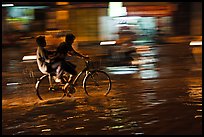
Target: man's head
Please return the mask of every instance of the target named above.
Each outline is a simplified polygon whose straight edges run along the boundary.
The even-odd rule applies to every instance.
[[[72,34],[67,34],[65,38],[65,42],[68,43],[73,43],[76,37]]]
[[[45,36],[38,36],[36,39],[36,43],[39,45],[37,46],[44,47],[46,46],[46,43]]]

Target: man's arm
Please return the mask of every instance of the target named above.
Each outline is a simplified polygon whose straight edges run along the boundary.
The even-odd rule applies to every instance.
[[[71,53],[79,57],[88,59],[89,58],[79,53],[72,48]]]

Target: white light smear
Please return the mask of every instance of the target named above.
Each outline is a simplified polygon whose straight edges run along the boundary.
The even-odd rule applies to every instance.
[[[159,77],[159,73],[157,71],[153,70],[144,70],[140,71],[140,76],[142,79],[146,79],[157,78]]]
[[[202,45],[202,41],[191,41],[189,45]]]
[[[14,4],[2,4],[2,7],[10,7],[14,6]]]
[[[45,132],[50,132],[52,130],[50,129],[43,129],[40,131]]]
[[[125,26],[131,26],[129,27],[134,26],[136,25],[134,25],[122,24],[117,24],[116,26],[120,27]]]
[[[28,56],[24,56],[22,60],[24,61],[27,60],[36,60],[37,59],[36,55],[32,55]]]
[[[104,42],[100,42],[100,45],[107,45],[116,44],[116,41],[108,41]]]
[[[133,74],[137,72],[135,71],[113,71],[109,73],[114,74],[119,74],[117,75],[124,74]]]
[[[108,73],[115,74],[132,74],[137,72],[135,71],[139,70],[134,66],[135,67],[131,66],[119,66],[117,67],[106,67],[106,69],[110,72]]]
[[[21,84],[19,83],[7,83],[7,86],[16,85]]]
[[[75,129],[79,130],[80,129],[84,129],[84,127],[76,127]]]
[[[142,64],[153,63],[158,61],[158,59],[152,58],[143,58],[145,59],[141,58],[140,60],[135,60],[131,61],[131,64],[134,65]]]
[[[123,7],[123,3],[121,2],[109,2],[109,7],[108,12],[109,16],[113,17],[122,16],[126,16],[127,14],[127,12],[126,7]]]
[[[111,70],[124,71],[125,70],[126,71],[130,70],[134,70],[138,69],[134,66],[116,66],[114,67],[106,67],[106,69]]]

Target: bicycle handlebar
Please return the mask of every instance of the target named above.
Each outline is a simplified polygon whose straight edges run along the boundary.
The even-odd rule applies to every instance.
[[[83,57],[84,62],[85,60],[86,65],[88,65],[90,61],[90,59],[91,58],[87,59]]]
[[[90,61],[91,61],[90,57],[82,57],[82,58],[84,61],[87,67],[91,66],[90,65]]]

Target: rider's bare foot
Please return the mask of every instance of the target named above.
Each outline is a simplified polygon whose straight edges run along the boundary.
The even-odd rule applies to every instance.
[[[56,77],[55,82],[60,83],[61,81],[61,79],[57,78]]]

